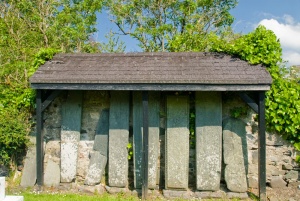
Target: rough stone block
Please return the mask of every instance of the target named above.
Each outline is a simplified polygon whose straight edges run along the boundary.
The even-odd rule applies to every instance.
[[[271,178],[270,184],[271,188],[284,188],[288,185],[287,184],[280,176],[275,176]]]
[[[253,176],[250,176],[248,179],[248,184],[249,188],[253,188],[258,189],[258,178]]]
[[[159,114],[159,93],[155,92],[149,92],[149,98],[148,111],[149,119],[149,133],[148,140],[149,144],[148,149],[148,188],[153,189],[156,187],[157,179],[156,180],[157,174],[157,160],[159,156],[159,125],[160,121]],[[142,96],[141,92],[134,92],[133,99],[133,137],[134,159],[134,184],[135,188],[142,188],[142,163],[143,129],[143,115]]]
[[[212,192],[205,191],[201,192],[195,192],[195,196],[198,198],[205,199],[219,199],[225,197],[225,192],[220,191]]]
[[[20,185],[23,187],[31,187],[35,185],[37,177],[36,172],[36,147],[29,147],[29,149],[28,149],[24,163],[24,168],[22,172],[22,176]]]
[[[107,161],[107,157],[102,155],[101,155],[99,151],[96,151],[92,153],[91,154],[90,162],[87,175],[84,183],[87,185],[95,185],[100,183],[102,175],[103,175]]]
[[[129,140],[129,92],[125,91],[111,91],[111,95],[109,117],[109,166],[108,173],[109,175],[108,182],[110,186],[123,187],[127,186],[128,170],[128,154],[127,147]]]
[[[287,173],[284,177],[286,180],[290,180],[297,181],[298,179],[298,173],[299,175],[298,171],[291,170],[288,172]]]
[[[166,140],[165,142],[166,146],[165,183],[165,189],[187,189],[188,187],[189,156],[189,98],[186,96],[167,96],[167,121]]]
[[[227,196],[229,199],[235,198],[244,199],[248,199],[248,194],[245,192],[243,193],[229,192],[228,191]]]
[[[165,198],[175,198],[190,199],[192,196],[193,198],[193,193],[190,191],[174,190],[163,190],[163,194]]]
[[[109,109],[103,109],[100,114],[100,116],[99,121],[97,126],[93,149],[96,151],[99,151],[101,155],[106,156],[107,156],[108,146],[108,142],[109,124]]]
[[[58,163],[56,163],[50,159],[49,159],[47,163],[47,165],[45,169],[44,180],[44,185],[47,186],[59,186],[60,182],[60,167]]]
[[[242,193],[247,191],[247,182],[246,178],[247,162],[247,145],[246,138],[245,123],[237,119],[229,118],[223,121],[223,152],[225,167],[225,179],[227,187],[230,191]]]
[[[222,150],[222,101],[220,92],[196,92],[196,101],[195,105],[196,111],[196,119],[195,123],[196,127],[196,161],[197,183],[197,189],[205,191],[216,191],[220,189],[221,172]]]
[[[292,170],[293,168],[294,167],[290,164],[283,164],[282,167],[283,170]]]
[[[66,101],[62,107],[62,117],[61,140],[61,182],[71,182],[75,179],[76,175],[77,163],[78,145],[78,141],[80,140],[81,120],[82,110],[82,91],[69,91],[68,96]]]

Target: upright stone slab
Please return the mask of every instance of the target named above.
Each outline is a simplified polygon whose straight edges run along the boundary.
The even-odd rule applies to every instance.
[[[59,164],[55,163],[53,160],[49,159],[47,165],[46,170],[45,168],[44,181],[44,185],[49,187],[54,186],[54,187],[59,186],[60,182],[60,168]]]
[[[96,131],[96,132],[93,149],[94,151],[91,155],[89,167],[87,175],[85,180],[85,184],[90,185],[95,185],[99,183],[100,183],[102,175],[104,173],[107,162],[108,143],[109,123],[109,110],[107,109],[103,109],[100,114],[100,116]]]
[[[103,109],[100,114],[100,116],[96,131],[96,132],[93,149],[96,151],[99,151],[101,155],[106,156],[107,156],[108,148],[108,142],[109,124],[109,109]]]
[[[67,101],[63,104],[62,109],[62,117],[61,140],[61,182],[71,182],[75,179],[76,175],[77,164],[78,144],[80,137],[81,122],[82,106],[82,91],[69,91]]]
[[[36,147],[29,147],[29,149],[28,149],[24,163],[24,168],[22,174],[21,181],[20,185],[23,187],[32,187],[35,185],[37,177],[36,170]]]
[[[160,94],[157,92],[149,92],[149,102],[148,107],[149,107],[148,111],[149,119],[149,136],[148,141],[149,139],[148,154],[148,188],[153,189],[156,187],[157,181],[156,176],[157,178],[157,162],[159,155],[159,125],[160,121],[159,114],[159,106]],[[143,138],[142,134],[143,132],[143,115],[142,96],[142,92],[134,92],[133,95],[133,138],[134,160],[134,184],[135,188],[142,188],[142,158],[143,152],[142,154]]]
[[[127,146],[129,142],[129,91],[111,91],[111,95],[109,115],[109,167],[108,171],[109,175],[108,181],[110,186],[119,187],[124,187],[127,185],[128,171],[128,155]]]
[[[229,118],[223,121],[223,152],[225,167],[224,174],[225,172],[225,179],[227,187],[230,191],[237,192],[246,192],[247,190],[246,170],[247,160],[247,144],[245,127],[245,123],[238,119]]]
[[[101,154],[100,153],[99,151],[95,151],[90,154],[91,156],[88,172],[84,183],[87,185],[95,185],[100,183],[107,161],[107,157]]]
[[[189,98],[186,96],[167,96],[167,119],[166,142],[166,162],[165,181],[166,189],[187,189],[188,187],[189,156]]]
[[[203,191],[218,191],[220,187],[221,172],[222,154],[222,105],[221,92],[196,92],[196,99],[195,103],[196,115],[195,123],[196,131],[196,162],[197,184],[197,189]]]

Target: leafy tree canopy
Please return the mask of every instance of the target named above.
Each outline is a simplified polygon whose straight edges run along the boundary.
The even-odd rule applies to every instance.
[[[234,19],[228,11],[237,5],[237,0],[186,0],[182,1],[176,0],[162,0],[158,1],[148,0],[112,0],[107,3],[107,8],[112,16],[112,20],[119,28],[121,34],[129,35],[138,40],[140,47],[145,51],[183,51],[176,44],[180,43],[186,47],[186,50],[189,50],[189,44],[192,44],[196,40],[202,39],[202,42],[208,34],[212,32],[217,33],[221,32],[223,28],[230,26]]]

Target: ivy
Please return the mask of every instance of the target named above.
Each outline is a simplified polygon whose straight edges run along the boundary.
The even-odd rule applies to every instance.
[[[210,51],[222,52],[236,56],[253,64],[263,64],[271,74],[273,81],[271,88],[266,94],[266,123],[269,130],[274,131],[282,135],[282,137],[290,142],[294,145],[295,149],[300,151],[300,94],[299,96],[300,87],[299,83],[293,79],[286,78],[286,75],[283,67],[282,53],[280,42],[272,31],[268,30],[263,26],[260,26],[252,32],[246,35],[241,36],[236,39],[228,41],[225,41],[219,38],[215,38],[212,42],[212,47]],[[296,161],[300,162],[300,156],[296,156]]]

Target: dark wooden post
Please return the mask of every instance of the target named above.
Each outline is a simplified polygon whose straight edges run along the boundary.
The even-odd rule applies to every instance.
[[[43,136],[42,131],[43,123],[42,104],[42,90],[37,90],[36,93],[37,93],[36,96],[36,155],[37,175],[37,185],[38,185],[40,189],[44,182],[43,171],[44,170],[43,165],[44,152],[43,141]]]
[[[142,93],[143,111],[143,152],[142,165],[143,175],[142,194],[142,198],[143,200],[147,199],[148,189],[148,150],[149,142],[148,144],[149,127],[148,108],[148,93],[147,91],[143,91]]]
[[[259,131],[258,152],[259,156],[258,157],[259,161],[258,165],[259,175],[259,197],[261,201],[266,201],[266,140],[265,129],[266,131],[265,122],[265,92],[263,91],[259,93],[259,104],[258,108],[259,122]]]

